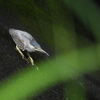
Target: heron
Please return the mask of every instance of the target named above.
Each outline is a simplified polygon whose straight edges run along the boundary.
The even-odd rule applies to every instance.
[[[49,56],[49,54],[41,48],[41,47],[37,42],[32,36],[32,34],[31,36],[28,32],[16,29],[12,28],[9,29],[9,34],[10,34],[14,42],[15,42],[17,51],[18,51],[24,60],[26,60],[26,61],[31,63],[31,65],[34,65],[34,62],[32,58],[29,53],[29,52],[33,52],[37,51],[43,53],[44,53]],[[26,49],[27,53],[28,59],[25,57],[22,51],[25,51]]]

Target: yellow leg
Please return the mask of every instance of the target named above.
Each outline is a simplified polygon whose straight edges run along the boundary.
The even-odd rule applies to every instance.
[[[27,52],[28,58],[31,64],[34,65],[34,61],[30,55],[29,52]],[[38,70],[38,67],[35,68]]]
[[[34,62],[32,58],[29,53],[27,53],[28,57],[29,60],[32,65],[34,65]]]
[[[27,61],[29,63],[30,62],[24,55],[21,51],[17,45],[16,48],[16,49],[20,54],[22,58],[23,59]]]
[[[23,59],[25,59],[25,57],[23,53],[21,51],[18,46],[16,46],[16,50],[19,52]]]
[[[16,50],[19,52],[23,59],[27,61],[29,63],[31,63],[31,65],[34,65],[34,62],[32,58],[29,53],[27,53],[28,57],[28,59],[27,59],[19,48],[20,47],[16,46]],[[37,69],[38,69],[38,68],[37,67]]]

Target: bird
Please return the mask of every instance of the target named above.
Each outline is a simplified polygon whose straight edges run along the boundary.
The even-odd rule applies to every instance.
[[[9,29],[9,34],[10,34],[14,42],[15,42],[17,51],[19,52],[23,59],[24,59],[29,62],[33,65],[34,65],[34,62],[32,58],[29,53],[29,52],[33,52],[37,51],[43,53],[44,53],[49,56],[49,54],[41,48],[41,47],[37,42],[32,36],[32,35],[25,31],[20,30],[12,28]],[[26,50],[28,52],[27,55],[28,55],[28,59],[26,58],[25,57],[23,53],[21,52]]]

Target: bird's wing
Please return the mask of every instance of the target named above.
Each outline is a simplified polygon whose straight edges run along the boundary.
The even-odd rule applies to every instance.
[[[24,51],[25,49],[25,43],[21,36],[18,34],[13,34],[12,37],[15,43],[16,43],[16,47],[17,46],[22,50]]]
[[[35,47],[41,48],[39,44],[38,44],[34,38],[30,41],[30,44],[34,46]]]
[[[22,36],[29,40],[31,45],[35,47],[42,48],[40,46],[32,36],[28,33],[24,31],[22,31],[21,34]]]
[[[18,38],[22,41],[26,43],[26,40],[28,44],[29,42],[32,46],[36,47],[41,48],[40,46],[32,36],[28,33],[24,31],[12,29],[10,29],[14,31],[13,32],[18,33],[16,35],[20,36]]]
[[[18,30],[16,31],[21,34],[21,36],[28,39],[28,40],[32,40],[33,38],[30,34],[24,31]]]

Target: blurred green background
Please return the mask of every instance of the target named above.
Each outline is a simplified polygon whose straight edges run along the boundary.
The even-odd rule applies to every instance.
[[[15,1],[9,0],[1,0],[0,3],[1,10],[0,11],[0,28],[1,36],[0,41],[1,39],[0,47],[1,45],[0,56],[0,70],[1,74],[0,91],[0,100],[92,100],[92,93],[95,98],[95,100],[99,100],[100,95],[99,90],[100,87],[95,83],[100,82],[99,78],[100,74],[99,63],[100,65],[100,47],[99,43],[100,37],[100,30],[99,25],[100,21],[99,2],[100,1],[96,2],[88,0],[30,0],[13,0]],[[35,66],[31,66],[26,64],[27,62],[23,61],[16,52],[14,48],[14,44],[11,39],[8,32],[8,28],[15,28],[29,32],[32,34],[39,43],[50,55],[50,58],[40,54],[30,53],[36,62]],[[59,95],[45,95],[39,98],[39,94],[40,95],[54,86],[58,86],[55,88],[62,88],[57,90],[59,93],[52,92]],[[92,81],[89,80],[87,77],[91,77]],[[40,70],[35,70],[37,66]]]

